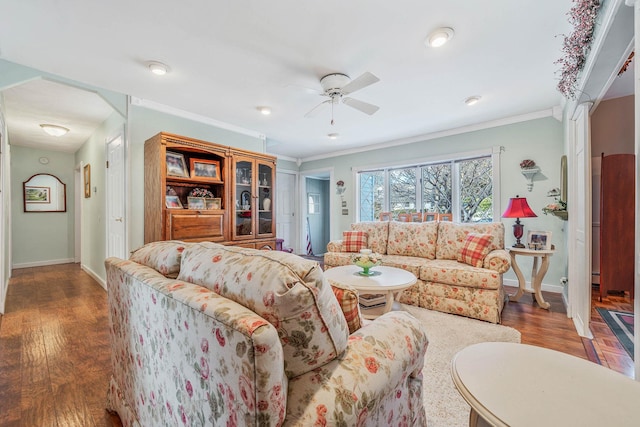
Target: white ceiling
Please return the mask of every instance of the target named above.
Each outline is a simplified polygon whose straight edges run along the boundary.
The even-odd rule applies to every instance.
[[[113,0],[106,2],[32,0],[0,2],[0,58],[79,81],[165,105],[265,134],[270,153],[305,159],[342,150],[362,147],[551,109],[562,101],[556,89],[558,65],[553,63],[561,56],[562,35],[573,30],[566,19],[572,0],[484,0],[410,0],[329,0],[314,2],[295,0],[266,1],[262,0],[190,0],[178,3],[165,0]],[[319,79],[327,73],[340,72],[355,78],[368,70],[381,81],[350,95],[355,98],[381,107],[372,117],[341,104],[335,109],[335,126],[330,126],[330,109],[315,118],[304,118],[305,113],[325,99],[305,88],[320,89]],[[34,135],[23,134],[14,122],[21,114],[15,110],[32,91],[48,92],[52,83],[41,81],[34,86],[5,90],[11,141],[34,141]],[[455,29],[455,37],[440,49],[428,48],[422,43],[430,31],[444,25]],[[144,65],[149,60],[161,61],[171,66],[171,73],[161,77],[150,74]],[[473,108],[465,105],[463,101],[472,94],[483,97]],[[255,107],[265,105],[274,109],[270,116],[261,115]],[[339,132],[341,138],[328,140],[327,133]]]

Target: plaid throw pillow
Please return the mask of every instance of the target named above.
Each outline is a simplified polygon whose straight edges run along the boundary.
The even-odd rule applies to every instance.
[[[360,314],[358,299],[358,294],[356,290],[348,286],[329,280],[329,282],[336,297],[347,322],[350,335],[362,327],[361,312]]]
[[[458,262],[462,262],[475,267],[482,267],[484,259],[490,251],[490,245],[492,241],[492,236],[488,234],[469,233],[467,236],[462,249],[457,258]]]
[[[362,249],[367,248],[367,233],[362,231],[343,231],[343,252],[358,252]]]

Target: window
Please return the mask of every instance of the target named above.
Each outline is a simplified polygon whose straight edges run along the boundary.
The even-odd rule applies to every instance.
[[[426,212],[451,213],[456,222],[489,222],[494,220],[493,201],[494,191],[493,160],[492,155],[488,154],[479,157],[465,158],[399,167],[392,167],[375,170],[357,171],[359,190],[359,221],[377,221],[380,212],[390,211],[396,220],[399,213]]]
[[[308,193],[308,214],[319,214],[320,212],[320,194],[314,193]]]

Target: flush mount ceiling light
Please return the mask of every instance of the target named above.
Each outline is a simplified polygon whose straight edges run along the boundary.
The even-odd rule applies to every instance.
[[[330,137],[328,138],[334,140],[338,138],[339,136],[339,134],[337,133],[331,133],[326,136]]]
[[[453,38],[454,34],[454,29],[447,27],[441,27],[431,32],[425,41],[425,44],[430,47],[439,47],[443,45]]]
[[[270,107],[264,106],[260,106],[256,108],[261,114],[266,115],[270,115],[272,111]]]
[[[148,61],[147,65],[150,71],[155,74],[161,76],[167,74],[170,70],[168,66],[167,65],[157,61]]]
[[[464,101],[467,106],[472,106],[476,104],[480,101],[481,97],[479,96],[472,96],[470,97],[469,97]]]
[[[59,137],[65,135],[68,131],[69,133],[69,129],[61,126],[50,124],[40,124],[40,126],[43,130],[43,131],[52,136]]]

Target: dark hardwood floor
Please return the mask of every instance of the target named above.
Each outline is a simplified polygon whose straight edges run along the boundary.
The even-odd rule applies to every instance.
[[[14,270],[8,289],[5,315],[0,318],[0,426],[48,426],[52,427],[121,426],[119,419],[105,411],[105,399],[110,373],[110,358],[106,291],[75,264],[62,265]],[[591,328],[595,335],[594,341],[581,339],[576,333],[571,320],[567,318],[560,295],[544,293],[545,299],[551,303],[551,310],[540,309],[528,293],[517,303],[508,303],[503,312],[503,324],[521,330],[522,342],[558,350],[586,359],[598,357],[603,365],[629,376],[633,373],[633,363],[599,316],[594,307],[599,306],[632,311],[632,306],[628,296],[610,296],[601,303],[594,299]],[[514,293],[514,288],[507,291]]]

